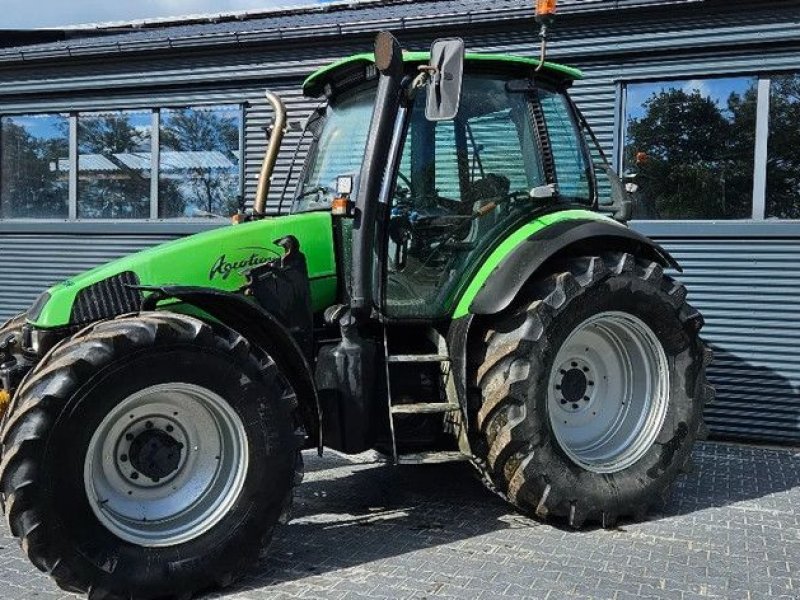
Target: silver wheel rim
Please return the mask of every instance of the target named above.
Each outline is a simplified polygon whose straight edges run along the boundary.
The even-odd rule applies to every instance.
[[[118,404],[103,420],[90,440],[84,465],[84,485],[92,510],[103,525],[119,538],[138,545],[152,547],[180,544],[200,536],[218,523],[236,501],[243,487],[248,463],[247,439],[241,419],[223,398],[206,388],[186,383],[171,383],[149,387],[130,396]]]
[[[636,463],[654,443],[664,423],[669,397],[669,371],[666,353],[654,332],[639,318],[625,312],[609,311],[596,314],[578,325],[570,334],[559,349],[549,378],[548,397],[548,412],[552,429],[561,448],[571,460],[586,470],[598,473],[618,472]]]

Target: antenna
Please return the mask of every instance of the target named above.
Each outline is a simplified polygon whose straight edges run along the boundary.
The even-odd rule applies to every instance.
[[[535,11],[535,17],[536,21],[540,26],[540,31],[539,36],[541,43],[540,61],[536,68],[537,72],[541,70],[546,60],[547,46],[547,39],[548,31],[555,19],[557,0],[536,0]]]

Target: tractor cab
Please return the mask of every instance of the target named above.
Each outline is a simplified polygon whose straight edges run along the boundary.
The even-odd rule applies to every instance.
[[[539,215],[569,207],[591,209],[598,203],[592,163],[576,111],[565,90],[581,75],[578,70],[549,62],[536,72],[537,60],[475,53],[465,54],[460,94],[454,118],[431,120],[427,114],[428,96],[425,89],[409,83],[430,64],[430,53],[406,52],[402,54],[403,79],[407,85],[402,115],[395,127],[393,172],[387,174],[377,222],[381,253],[375,258],[385,265],[385,276],[372,279],[373,295],[383,314],[390,319],[435,319],[449,316],[483,256],[520,225]],[[344,177],[352,197],[356,197],[378,86],[378,72],[373,54],[358,54],[310,75],[304,85],[305,94],[326,99],[328,104],[310,120],[313,136],[306,165],[297,190],[292,212],[330,210]],[[352,224],[344,220],[342,226],[349,231]]]

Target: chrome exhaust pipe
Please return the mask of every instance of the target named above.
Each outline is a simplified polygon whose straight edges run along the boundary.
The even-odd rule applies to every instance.
[[[285,106],[280,97],[266,89],[265,96],[272,107],[275,115],[271,133],[260,172],[255,199],[253,206],[253,213],[255,217],[263,217],[272,180],[273,173],[282,141],[287,127],[287,115]]]

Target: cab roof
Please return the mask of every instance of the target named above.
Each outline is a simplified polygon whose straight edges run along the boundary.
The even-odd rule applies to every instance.
[[[316,97],[320,95],[328,82],[336,81],[344,74],[352,73],[354,68],[374,64],[374,53],[360,53],[338,60],[313,72],[303,83],[303,93],[309,96]],[[512,55],[466,52],[465,57],[467,64],[481,63],[490,68],[494,66],[499,69],[518,68],[525,71],[539,66],[539,59]],[[549,76],[559,80],[570,82],[583,78],[582,72],[578,69],[557,63],[544,62],[543,69]],[[412,52],[404,51],[402,55],[406,64],[418,64],[427,63],[430,58],[430,52]]]

